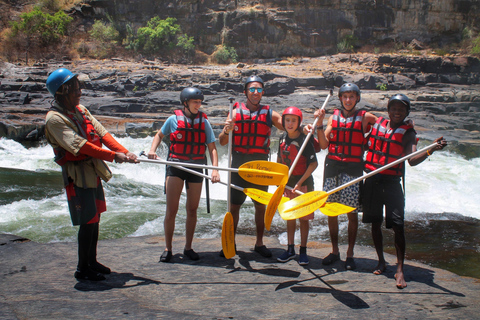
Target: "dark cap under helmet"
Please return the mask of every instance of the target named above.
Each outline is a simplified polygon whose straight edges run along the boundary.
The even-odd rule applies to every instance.
[[[339,99],[343,93],[348,92],[356,92],[359,98],[358,102],[359,100],[360,102],[361,93],[359,88],[356,84],[350,83],[344,83],[340,88],[338,94]]]
[[[264,88],[264,84],[263,79],[258,76],[254,75],[252,75],[247,78],[244,85],[244,90],[246,90],[249,83],[255,82],[259,82],[262,86],[262,88]]]
[[[399,101],[404,104],[407,108],[407,115],[409,114],[411,105],[409,98],[406,95],[402,94],[396,94],[389,99],[387,106],[387,110],[389,110],[391,103],[395,101]]]
[[[202,91],[200,89],[192,87],[188,87],[188,88],[183,89],[180,95],[180,100],[183,105],[185,101],[186,102],[191,99],[199,99],[203,101],[204,100],[204,96]]]

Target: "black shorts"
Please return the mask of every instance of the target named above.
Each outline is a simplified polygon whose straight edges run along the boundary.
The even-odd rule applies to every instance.
[[[383,220],[383,206],[385,206],[385,213],[386,227],[391,228],[394,226],[404,226],[404,208],[405,204],[404,195],[399,177],[377,174],[376,176],[366,179],[363,189],[363,217],[362,221],[365,223],[381,223]]]
[[[234,153],[232,157],[232,168],[237,168],[247,162],[251,161],[264,160],[264,161],[268,160],[268,154],[246,154]],[[264,186],[255,184],[247,181],[240,177],[238,173],[231,172],[231,182],[235,185],[244,188],[253,188],[258,189],[264,191],[268,191],[268,186]],[[230,189],[230,200],[232,204],[237,205],[241,205],[245,202],[246,196],[244,192],[231,188]],[[253,202],[256,203],[256,201]]]
[[[204,178],[181,169],[171,166],[167,166],[166,171],[166,176],[173,176],[178,177],[188,183],[202,183],[202,182]],[[203,169],[193,168],[188,168],[195,171],[196,171],[200,173],[203,173]]]

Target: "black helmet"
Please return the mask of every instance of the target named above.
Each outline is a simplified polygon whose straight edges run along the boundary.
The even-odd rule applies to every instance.
[[[390,106],[393,101],[399,101],[403,103],[407,108],[407,116],[409,113],[411,104],[409,99],[406,95],[402,94],[396,94],[389,99],[387,106],[387,110],[389,110]]]
[[[359,100],[360,102],[361,93],[359,88],[356,84],[350,83],[344,83],[340,88],[338,94],[339,99],[343,93],[348,92],[352,92],[350,91],[356,92],[359,98],[358,102]]]
[[[188,88],[183,89],[180,95],[180,100],[183,105],[185,101],[186,102],[191,99],[199,99],[203,101],[204,100],[204,96],[201,90],[197,88],[192,87],[188,87]]]
[[[263,80],[259,76],[253,75],[247,78],[244,85],[244,90],[246,90],[248,84],[253,82],[257,82],[261,83],[262,87],[263,88],[264,88],[264,84]]]

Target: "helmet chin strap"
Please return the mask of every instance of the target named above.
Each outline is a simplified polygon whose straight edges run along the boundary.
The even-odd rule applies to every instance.
[[[248,94],[245,94],[247,99],[250,103],[251,104],[257,107],[259,106],[260,102],[260,100],[257,104],[251,103],[253,102],[249,99]]]

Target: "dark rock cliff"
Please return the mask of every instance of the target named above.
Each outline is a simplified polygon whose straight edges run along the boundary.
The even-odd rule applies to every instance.
[[[358,40],[358,46],[368,45],[379,46],[386,43],[397,42],[409,42],[415,39],[425,43],[441,47],[446,44],[460,41],[463,29],[467,26],[478,25],[480,14],[480,2],[476,0],[441,0],[437,1],[417,0],[352,0],[338,1],[313,0],[306,1],[288,0],[242,1],[185,0],[181,1],[164,0],[160,1],[142,0],[87,0],[73,9],[73,13],[79,15],[87,25],[93,23],[94,19],[104,18],[108,15],[122,27],[129,23],[136,27],[144,26],[148,20],[155,16],[163,18],[175,17],[186,34],[194,37],[199,49],[211,55],[216,45],[225,44],[235,47],[240,59],[261,58],[272,58],[286,56],[314,56],[335,53],[339,42],[346,36],[354,35]]]

